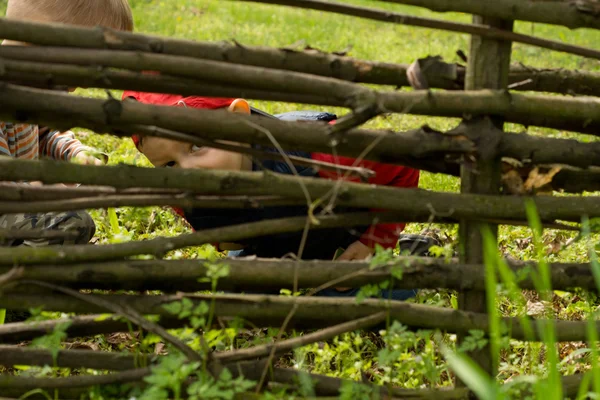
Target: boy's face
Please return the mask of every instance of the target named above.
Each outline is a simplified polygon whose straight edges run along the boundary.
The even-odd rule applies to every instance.
[[[216,169],[242,171],[251,169],[251,163],[250,159],[242,154],[208,147],[199,147],[189,143],[148,136],[143,138],[140,144],[140,150],[155,167],[168,167],[202,169]],[[250,106],[244,99],[237,99],[228,107],[230,112],[246,114],[250,114]],[[222,141],[225,143],[236,144],[236,143]]]
[[[199,147],[189,143],[181,142],[154,137],[144,137],[140,145],[140,149],[152,164],[156,167],[166,167],[206,169],[219,169],[240,171],[246,169],[245,157],[239,153],[228,152],[223,150],[206,147]]]

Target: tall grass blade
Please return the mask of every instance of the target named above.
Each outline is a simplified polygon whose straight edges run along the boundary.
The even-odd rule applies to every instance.
[[[592,313],[588,318],[587,333],[590,350],[590,361],[591,367],[593,388],[595,393],[600,393],[600,369],[598,365],[598,348],[597,350],[598,334],[595,323],[596,317],[596,313]],[[590,242],[591,234],[589,220],[587,216],[582,216],[582,235],[587,244],[590,264],[597,288],[600,290],[600,265],[596,251],[591,241]]]
[[[489,324],[490,349],[494,371],[498,369],[499,362],[501,335],[500,317],[497,308],[496,289],[497,291],[496,268],[498,261],[497,241],[495,236],[487,226],[482,226],[482,233],[484,256],[484,263],[486,271],[485,275],[486,293],[486,299]]]
[[[451,350],[439,341],[441,351],[449,365],[459,379],[476,395],[478,399],[485,400],[496,400],[500,399],[502,395],[496,382],[491,378],[471,359],[465,355]]]
[[[555,325],[553,321],[549,323],[545,323],[538,321],[538,330],[541,334],[543,341],[546,346],[548,378],[540,382],[536,387],[538,398],[563,400],[563,390],[561,378],[559,370],[559,358],[557,349]],[[529,225],[532,229],[534,248],[538,265],[538,279],[534,279],[534,284],[543,299],[550,301],[552,300],[552,289],[551,276],[548,263],[546,259],[542,237],[543,237],[543,230],[540,218],[534,201],[530,199],[526,201],[526,211]]]

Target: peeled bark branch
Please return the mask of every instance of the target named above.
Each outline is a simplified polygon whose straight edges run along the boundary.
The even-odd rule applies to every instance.
[[[457,264],[434,258],[401,257],[392,262],[374,269],[366,262],[301,261],[268,259],[228,259],[216,261],[220,265],[229,265],[230,271],[228,275],[219,279],[216,289],[228,291],[277,291],[282,288],[293,289],[296,276],[298,288],[315,288],[332,281],[342,280],[344,286],[357,287],[389,281],[394,288],[411,289],[417,288],[426,289],[485,290],[485,270],[482,265]],[[76,289],[131,290],[136,291],[152,290],[194,292],[211,289],[211,284],[200,280],[207,277],[207,260],[133,260],[101,263],[88,263],[68,265],[31,265],[24,269],[21,279],[37,280],[64,285]],[[589,290],[596,290],[590,264],[568,264],[556,263],[550,265],[552,288],[558,290],[567,290],[578,287]],[[518,274],[538,267],[535,263],[508,262],[514,272]],[[522,289],[536,289],[532,279],[528,277],[518,283]],[[402,270],[402,280],[392,279],[394,269]],[[0,274],[8,272],[11,267],[0,267]]]
[[[292,298],[277,296],[239,295],[203,295],[193,296],[186,296],[196,304],[203,302],[214,302],[214,315],[219,318],[241,318],[257,326],[268,326],[279,327],[292,308],[297,308],[288,327],[299,329],[329,326],[365,317],[383,311],[389,312],[389,320],[397,321],[414,329],[439,329],[444,332],[467,333],[471,330],[489,331],[489,320],[487,315],[450,309],[401,302],[372,299],[363,301],[358,305],[355,298],[326,298],[304,297]],[[9,309],[22,310],[43,306],[45,310],[79,313],[103,312],[102,308],[67,296],[57,295],[29,294],[17,292],[8,292],[0,298],[0,307]],[[509,327],[511,337],[520,340],[543,340],[543,332],[547,324],[554,324],[558,341],[587,341],[587,321],[532,320],[534,338],[527,338],[519,318],[503,318],[503,322]],[[144,315],[159,315],[165,317],[172,316],[162,307],[166,304],[181,301],[183,295],[163,296],[103,295],[113,302],[125,305]],[[596,323],[600,330],[600,322]]]
[[[582,56],[595,59],[600,59],[600,51],[550,40],[488,27],[484,25],[458,23],[427,18],[418,17],[370,8],[350,5],[320,0],[235,0],[239,1],[283,5],[329,12],[404,25],[436,29],[481,36],[483,38],[500,40],[526,44],[543,48]]]
[[[591,3],[592,10],[586,10],[585,2],[557,1],[513,0],[381,0],[385,2],[403,4],[427,8],[437,12],[460,12],[508,20],[518,20],[565,26],[571,29],[582,28],[586,27],[600,29],[600,20]]]

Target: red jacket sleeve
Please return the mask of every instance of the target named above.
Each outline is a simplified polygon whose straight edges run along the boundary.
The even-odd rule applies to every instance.
[[[403,188],[417,188],[419,180],[419,170],[401,166],[389,164],[385,164],[363,160],[357,166],[370,169],[375,172],[375,176],[370,178],[368,183],[386,186],[391,186]],[[396,246],[400,234],[405,227],[405,223],[399,223],[395,224],[381,224],[373,225],[361,236],[360,241],[364,244],[370,247],[374,247],[376,243],[380,244],[383,248],[392,248]],[[357,159],[346,157],[335,157],[332,155],[320,153],[313,153],[312,158],[316,160],[323,161],[345,166],[353,166]],[[335,171],[325,171],[321,170],[318,175],[323,178],[336,180],[340,178]],[[348,181],[359,182],[358,178],[347,178]],[[386,211],[381,209],[371,209],[374,211]]]

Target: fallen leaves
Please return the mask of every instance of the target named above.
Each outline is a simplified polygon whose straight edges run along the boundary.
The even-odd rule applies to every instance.
[[[554,177],[562,170],[562,166],[558,165],[538,166],[533,167],[525,165],[517,160],[506,158],[502,158],[502,170],[501,181],[504,191],[509,194],[516,195],[524,195],[541,194],[552,195],[553,190],[552,183]]]

